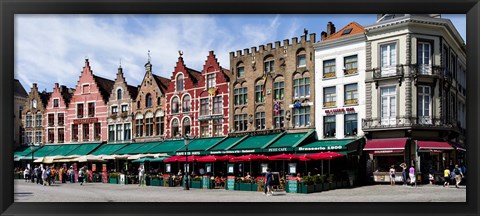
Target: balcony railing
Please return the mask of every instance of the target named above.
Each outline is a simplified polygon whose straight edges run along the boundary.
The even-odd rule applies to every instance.
[[[404,116],[400,117],[378,118],[372,118],[362,119],[362,126],[363,130],[374,129],[392,128],[411,127],[437,127],[435,128],[442,127],[446,127],[450,128],[457,127],[457,125],[451,122],[455,121],[445,121],[439,118],[433,118],[429,116],[415,117],[407,117]]]
[[[404,74],[403,65],[398,65],[396,66],[391,66],[379,68],[374,68],[373,71],[373,78],[376,79],[394,77],[403,76]]]

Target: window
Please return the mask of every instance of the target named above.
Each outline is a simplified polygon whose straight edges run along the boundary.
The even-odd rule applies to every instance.
[[[218,96],[213,98],[213,114],[221,114],[222,112],[222,97],[220,96]]]
[[[36,133],[35,131],[35,142],[36,144],[40,144],[43,143],[43,133],[41,131],[37,131]]]
[[[150,117],[145,119],[146,130],[145,133],[146,131],[146,136],[153,136],[153,117]]]
[[[323,61],[323,78],[332,78],[336,77],[336,64],[335,59],[330,59],[332,60],[327,60]]]
[[[257,112],[256,115],[256,128],[257,130],[261,130],[266,128],[265,121],[265,112]]]
[[[135,124],[136,128],[136,137],[139,137],[143,136],[143,119],[136,119],[136,126]]]
[[[18,108],[19,114],[18,112],[19,119],[22,119],[22,114],[23,106],[19,106],[19,110]]]
[[[77,142],[78,140],[78,135],[79,131],[78,128],[78,124],[73,124],[72,127],[72,141]]]
[[[32,132],[26,132],[26,143],[28,144],[32,144],[33,140],[33,136]]]
[[[32,127],[32,121],[33,123],[32,116],[33,115],[28,115],[27,113],[26,118],[26,127],[28,128]]]
[[[48,114],[48,126],[53,126],[54,124],[54,114]]]
[[[213,136],[218,137],[223,135],[222,124],[223,119],[214,119],[213,122]]]
[[[83,132],[82,130],[83,136],[83,141],[88,141],[89,139],[89,124],[83,124]]]
[[[77,104],[77,118],[83,118],[83,110],[84,112],[83,104]]]
[[[300,54],[298,55],[297,56],[297,67],[305,67],[306,65],[306,55],[304,54]]]
[[[309,77],[305,77],[307,78],[303,78],[295,79],[294,82],[294,98],[307,97],[311,96],[310,95],[310,88]]]
[[[36,99],[33,99],[32,102],[32,108],[36,109],[37,107],[37,103]]]
[[[90,86],[88,85],[83,85],[82,91],[83,89],[82,93],[85,94],[90,92]]]
[[[59,128],[58,131],[58,143],[64,143],[64,130],[63,128]]]
[[[95,103],[88,103],[88,116],[91,117],[95,116]]]
[[[179,124],[178,119],[173,119],[172,122],[172,137],[174,137],[178,135],[179,135]]]
[[[243,64],[242,65],[237,67],[237,78],[241,78],[245,77],[245,72]]]
[[[35,120],[36,122],[36,127],[41,127],[43,124],[43,115],[41,114],[36,114]]]
[[[122,89],[118,89],[117,92],[117,100],[121,100],[122,98]]]
[[[190,110],[190,97],[189,95],[185,95],[183,99],[182,112],[189,112]]]
[[[189,118],[185,118],[183,121],[183,125],[182,123],[183,128],[182,131],[183,131],[183,135],[191,134],[190,133],[190,127],[191,123]]]
[[[107,134],[109,134],[108,139],[110,141],[115,141],[115,125],[108,125],[108,129],[109,133]]]
[[[310,126],[310,107],[302,107],[298,108],[296,108],[295,107],[293,116],[294,118],[294,126],[297,127],[305,127]]]
[[[177,76],[176,85],[176,90],[178,91],[182,91],[184,90],[183,75],[184,74],[180,74]]]
[[[273,73],[275,71],[274,68],[274,60],[268,60],[264,62],[264,72],[267,73]]]
[[[341,36],[342,35],[350,34],[353,29],[354,28],[348,28],[350,29],[346,29],[342,32]]]
[[[200,137],[208,137],[209,133],[209,125],[208,120],[203,120],[201,121],[200,122]]]
[[[48,129],[48,136],[47,134],[48,138],[48,143],[53,143],[54,141],[54,129]]]
[[[248,126],[247,121],[247,114],[236,114],[238,115],[234,115],[234,120],[235,130],[238,131],[246,131]]]
[[[255,102],[258,103],[263,103],[265,101],[264,90],[264,85],[262,84],[260,85],[256,85],[255,88],[255,99],[256,97]]]
[[[163,116],[161,117],[156,117],[156,135],[158,136],[163,135],[164,131],[164,118]]]
[[[53,102],[53,106],[54,108],[58,108],[59,106],[59,99],[54,99]]]
[[[388,44],[382,45],[380,46],[381,58],[381,62],[380,60],[381,66],[381,71],[382,75],[388,75],[395,74],[396,72],[396,47],[396,43],[390,43],[392,44]]]
[[[131,139],[131,127],[130,123],[126,123],[125,125],[124,123],[124,140],[127,141]]]
[[[381,121],[382,125],[395,125],[396,121],[396,89],[395,85],[390,87],[381,87]]]
[[[201,99],[200,102],[200,115],[208,115],[208,98],[204,99]]]
[[[140,109],[140,103],[141,105],[140,101],[137,101],[137,109]]]
[[[283,109],[276,112],[275,111],[274,118],[274,124],[275,128],[283,128],[284,126],[284,111]]]
[[[97,141],[101,139],[101,124],[99,123],[94,123],[94,139]]]
[[[116,106],[112,106],[111,109],[112,114],[117,114],[118,112],[118,107]]]
[[[234,89],[235,105],[246,105],[248,100],[247,89],[247,87],[244,87],[240,88],[236,88]]]
[[[122,114],[123,113],[128,113],[128,105],[121,105]]]
[[[212,74],[207,74],[207,89],[209,89],[215,87],[215,76],[216,74],[214,73]]]
[[[323,97],[324,102],[323,106],[326,107],[332,107],[336,106],[336,87],[334,86],[332,87],[330,87],[324,88],[324,99]]]
[[[345,128],[345,136],[356,136],[358,132],[357,131],[358,126],[357,119],[357,114],[345,114],[344,118],[345,122],[344,126]]]
[[[171,107],[172,111],[170,112],[174,113],[178,113],[179,111],[179,99],[178,97],[174,97],[172,100],[172,109]]]
[[[64,124],[64,113],[58,113],[57,119],[58,123],[59,126],[63,126]]]
[[[149,92],[146,96],[146,101],[144,102],[146,102],[145,106],[148,108],[151,108],[152,106],[152,97],[150,93]]]
[[[358,70],[358,60],[357,55],[352,55],[354,56],[349,56],[344,58],[344,75],[350,75],[357,74]]]
[[[119,141],[123,140],[122,131],[123,133],[123,125],[121,124],[117,124],[116,127],[116,140]]]
[[[157,97],[157,106],[161,106],[161,97]]]
[[[419,42],[417,46],[417,63],[419,67],[419,73],[422,74],[431,74],[431,47],[430,43],[424,42]]]
[[[420,86],[416,89],[418,90],[417,103],[417,115],[419,119],[418,120],[420,124],[431,124],[431,103],[431,97],[430,86]]]
[[[274,100],[283,100],[284,98],[284,82],[282,81],[278,81],[280,82],[274,82]]]
[[[331,137],[335,137],[336,133],[336,116],[334,115],[332,116],[324,116],[324,137],[327,138]]]
[[[345,99],[344,104],[347,105],[357,105],[358,103],[358,86],[356,83],[354,84],[345,85],[344,90],[345,95],[344,96]]]

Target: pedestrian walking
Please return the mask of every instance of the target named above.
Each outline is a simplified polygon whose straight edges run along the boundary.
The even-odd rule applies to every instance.
[[[413,188],[414,185],[416,180],[415,177],[415,169],[413,165],[412,164],[409,170],[410,183]]]
[[[457,165],[459,164],[456,164],[454,169],[453,171],[455,175],[456,187],[457,188],[459,188],[459,184],[461,183],[462,179],[464,176],[462,172],[462,169]]]
[[[271,187],[272,179],[273,181],[273,176],[271,172],[271,169],[269,168],[267,168],[265,178],[265,182],[264,191],[265,195],[269,196],[273,195]]]
[[[141,185],[145,186],[144,177],[144,175],[145,171],[143,166],[140,166],[138,169],[138,173],[139,185],[137,186],[143,186]]]
[[[400,164],[401,169],[402,167],[402,174],[403,186],[407,186],[407,167],[406,163],[402,163],[403,164]]]
[[[40,165],[36,170],[36,176],[37,180],[36,183],[39,184],[43,184],[42,177],[43,173],[43,169]]]
[[[444,171],[444,182],[443,187],[449,187],[450,175],[450,171],[447,166]]]
[[[26,168],[24,171],[24,177],[26,183],[30,178],[30,172],[29,168]]]
[[[83,166],[82,168],[80,168],[78,175],[78,182],[80,182],[80,185],[84,185],[83,184],[85,173]]]
[[[392,165],[389,171],[390,175],[390,180],[391,186],[394,186],[395,184],[395,170],[394,165]]]
[[[48,181],[47,168],[49,167],[44,168],[46,169],[42,169],[42,173],[41,175],[42,181],[42,185],[44,186],[48,185]]]
[[[47,182],[50,187],[52,181],[52,179],[51,181],[52,177],[52,172],[51,168],[47,166],[46,168],[47,178]]]
[[[70,166],[69,172],[70,180],[71,183],[75,183],[75,171],[73,170],[73,166]]]

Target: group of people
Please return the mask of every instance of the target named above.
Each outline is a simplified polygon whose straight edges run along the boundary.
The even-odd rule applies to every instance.
[[[455,187],[459,189],[459,185],[464,177],[464,169],[462,172],[462,167],[461,169],[457,163],[451,172],[448,167],[445,168],[444,173],[444,182],[443,187],[447,187],[449,186],[451,181],[455,180]],[[403,185],[406,186],[408,181],[411,186],[417,185],[416,184],[415,169],[413,165],[407,170],[407,166],[405,162],[399,165],[402,169],[402,175]],[[389,171],[390,178],[390,182],[392,186],[395,185],[395,180],[396,174],[395,167],[396,166],[392,165]],[[434,178],[433,174],[429,174],[429,179],[432,184],[434,182]],[[407,171],[408,173],[408,178],[407,175]]]
[[[57,175],[62,184],[68,181],[71,183],[75,183],[75,171],[71,165],[69,169],[62,167],[58,169],[52,166],[48,166],[36,165],[33,170],[28,168],[28,167],[24,169],[24,176],[25,182],[31,180],[32,183],[36,182],[37,183],[45,186],[49,186],[56,183],[55,182]],[[87,166],[83,166],[78,172],[78,181],[82,185],[86,181],[86,177],[89,173]]]
[[[455,180],[455,187],[459,189],[459,185],[464,177],[464,169],[462,172],[462,168],[459,167],[457,163],[451,172],[448,168],[447,166],[444,171],[444,182],[443,187],[449,187],[451,181]]]

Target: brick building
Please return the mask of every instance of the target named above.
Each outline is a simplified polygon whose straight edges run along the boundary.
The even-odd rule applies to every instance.
[[[291,44],[285,39],[282,47],[279,41],[275,42],[275,47],[272,47],[272,43],[268,43],[266,47],[262,45],[249,49],[230,53],[230,62],[232,74],[230,89],[230,95],[232,99],[230,105],[230,130],[234,132],[263,131],[274,129],[285,129],[300,132],[315,128],[315,111],[314,107],[315,89],[313,82],[315,78],[314,64],[314,53],[313,44],[315,40],[315,34],[310,34],[307,40],[307,31],[298,42],[298,38],[293,38]]]
[[[66,124],[68,128],[66,132],[66,140],[73,143],[94,142],[107,141],[107,102],[115,81],[110,80],[94,75],[90,67],[88,59],[85,60],[85,65],[77,83],[75,90],[67,109]]]
[[[64,143],[69,140],[65,136],[67,130],[66,125],[67,109],[73,94],[74,89],[70,89],[65,86],[61,86],[57,83],[55,83],[50,99],[49,99],[45,109],[46,121],[46,128],[45,132],[46,136],[46,143]]]
[[[217,60],[213,51],[210,51],[204,66],[201,72],[186,67],[181,52],[172,74],[171,79],[166,95],[166,109],[167,113],[166,136],[170,138],[178,137],[187,134],[200,137],[214,137],[225,136],[228,134],[229,114],[229,72],[221,67]]]
[[[129,142],[132,138],[133,112],[133,108],[134,100],[137,96],[138,92],[138,88],[133,86],[128,85],[125,79],[123,74],[123,70],[120,65],[118,70],[114,85],[110,94],[109,99],[107,103],[108,111],[108,142]]]
[[[24,144],[29,145],[33,143],[36,145],[41,145],[45,144],[44,129],[46,125],[45,110],[47,104],[51,93],[45,91],[39,92],[38,88],[36,83],[34,83],[29,94],[26,102],[23,107],[22,113],[25,129],[25,135]]]
[[[166,78],[153,74],[152,69],[152,65],[149,58],[145,66],[146,73],[140,86],[135,101],[136,104],[133,106],[134,120],[133,134],[135,142],[142,142],[158,140],[164,137],[164,127],[165,122],[164,120],[165,112],[164,105],[165,98],[164,96],[170,81]]]

